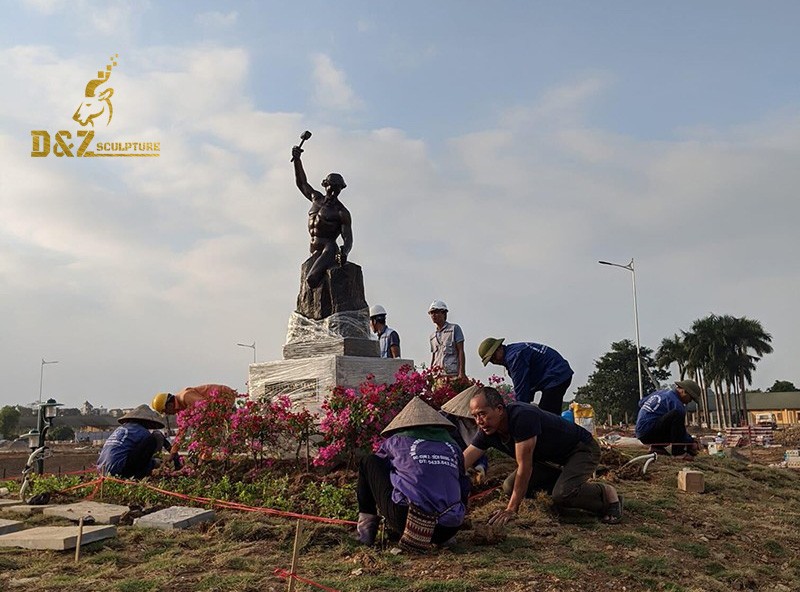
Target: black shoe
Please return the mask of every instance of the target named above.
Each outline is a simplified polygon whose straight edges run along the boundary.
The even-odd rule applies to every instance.
[[[650,446],[648,453],[657,453],[658,455],[667,456],[671,456],[670,452],[663,446]]]

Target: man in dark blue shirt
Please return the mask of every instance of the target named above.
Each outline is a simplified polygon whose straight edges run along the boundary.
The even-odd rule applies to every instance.
[[[651,444],[650,451],[669,456],[666,446],[671,445],[671,455],[676,456],[684,455],[684,460],[688,460],[698,452],[699,446],[686,430],[685,424],[686,410],[685,406],[693,400],[699,402],[701,394],[700,386],[693,380],[684,380],[675,383],[674,388],[657,391],[638,401],[640,408],[636,423],[636,436],[642,443]]]
[[[478,351],[485,367],[489,362],[503,366],[507,369],[512,380],[517,401],[532,403],[536,392],[542,391],[539,408],[561,416],[564,395],[571,383],[573,371],[566,360],[555,350],[546,345],[530,342],[503,345],[504,339],[486,338],[480,345]]]
[[[160,416],[146,405],[141,405],[118,419],[121,426],[114,431],[104,444],[98,457],[97,468],[102,475],[110,475],[126,478],[141,479],[150,475],[158,463],[154,457],[163,448],[169,449],[169,443],[160,431],[165,425]]]
[[[490,387],[481,387],[471,399],[470,410],[480,430],[464,452],[465,467],[470,468],[487,448],[495,448],[516,459],[517,469],[513,489],[506,509],[497,512],[490,519],[489,523],[503,525],[516,515],[524,497],[534,497],[536,490],[535,463],[553,463],[563,467],[552,491],[553,504],[558,508],[577,508],[596,513],[604,523],[614,524],[621,522],[622,506],[615,488],[608,484],[588,483],[600,461],[600,447],[588,431],[573,423],[530,404],[517,402],[506,404],[498,391]]]

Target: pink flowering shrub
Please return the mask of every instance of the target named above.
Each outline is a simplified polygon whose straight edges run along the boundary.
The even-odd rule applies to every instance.
[[[508,403],[517,400],[513,389],[513,385],[506,383],[504,376],[495,375],[491,375],[488,380],[490,386],[495,388],[504,398]]]
[[[288,396],[279,396],[268,402],[258,402],[239,397],[235,407],[230,398],[213,392],[207,399],[196,403],[177,415],[178,431],[177,439],[184,439],[189,434],[191,441],[187,447],[190,456],[202,461],[218,458],[227,459],[236,454],[246,454],[261,464],[268,457],[278,458],[284,450],[295,449],[296,459],[303,445],[307,445],[314,431],[317,417],[305,409],[294,412]]]
[[[176,421],[179,429],[175,438],[179,442],[190,435],[191,441],[186,448],[191,456],[203,460],[212,459],[216,453],[225,456],[231,454],[230,443],[230,416],[233,410],[233,401],[228,397],[213,390],[206,399],[197,402],[177,414]]]
[[[380,433],[414,396],[418,396],[436,409],[474,382],[450,378],[443,375],[441,368],[436,367],[419,372],[409,365],[405,365],[395,374],[395,382],[391,384],[375,384],[371,375],[356,389],[335,388],[322,405],[323,415],[318,428],[322,438],[314,464],[318,466],[327,466],[343,456],[351,467],[356,455],[375,451],[383,440]]]

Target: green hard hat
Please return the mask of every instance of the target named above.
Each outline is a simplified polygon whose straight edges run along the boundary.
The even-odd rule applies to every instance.
[[[479,346],[478,353],[482,360],[484,367],[488,364],[493,354],[504,341],[504,337],[499,339],[490,337],[483,340]]]

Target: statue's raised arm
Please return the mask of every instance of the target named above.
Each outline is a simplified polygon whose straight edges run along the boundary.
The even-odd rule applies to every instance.
[[[301,155],[303,151],[299,146],[294,146],[292,149],[292,161],[294,165],[296,184],[298,188],[305,197],[311,201],[314,200],[316,194],[320,197],[322,197],[321,193],[316,191],[308,183],[306,174],[303,167],[301,159]]]

